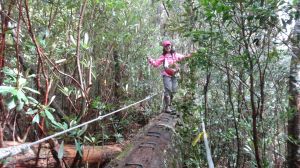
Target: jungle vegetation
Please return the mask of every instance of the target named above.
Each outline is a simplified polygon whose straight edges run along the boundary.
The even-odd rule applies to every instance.
[[[296,167],[300,165],[299,142],[300,138],[299,61],[299,42],[300,36],[299,7],[300,3],[296,0],[291,1],[277,0],[224,0],[42,0],[0,0],[1,27],[0,48],[0,110],[0,147],[4,147],[3,141],[34,141],[97,117],[139,100],[153,93],[161,92],[163,88],[159,70],[151,67],[147,62],[146,56],[157,57],[162,53],[161,40],[170,39],[174,44],[176,51],[185,54],[193,52],[193,56],[181,63],[181,69],[179,82],[180,86],[175,98],[177,111],[183,112],[184,125],[179,130],[182,144],[183,162],[187,168],[208,167],[203,142],[191,143],[201,132],[201,120],[205,123],[214,162],[216,167]],[[143,126],[151,118],[160,112],[162,98],[159,96],[147,102],[106,119],[65,135],[58,138],[59,144],[76,144],[79,153],[82,145],[104,145],[110,143],[118,143],[127,140],[134,128]]]

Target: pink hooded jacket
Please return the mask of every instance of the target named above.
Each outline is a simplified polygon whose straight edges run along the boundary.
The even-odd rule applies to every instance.
[[[171,77],[173,75],[171,75],[168,73],[167,73],[169,69],[170,69],[176,72],[179,70],[179,65],[176,63],[187,57],[190,57],[190,55],[186,56],[183,55],[178,53],[173,53],[172,55],[169,53],[165,55],[162,55],[157,59],[156,60],[151,58],[149,58],[149,63],[155,67],[159,67],[160,65],[164,64],[165,68],[164,69],[161,73],[163,75]],[[167,64],[167,68],[166,66]]]

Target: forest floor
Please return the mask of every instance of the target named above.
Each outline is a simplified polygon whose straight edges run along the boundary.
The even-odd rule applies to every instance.
[[[144,168],[161,167],[163,163],[164,156],[164,149],[167,149],[171,141],[172,134],[175,132],[175,126],[178,120],[178,116],[165,113],[161,113],[148,120],[142,117],[139,122],[134,122],[128,125],[124,131],[124,136],[126,140],[121,143],[110,143],[103,146],[84,146],[83,151],[83,158],[82,163],[89,167],[103,167],[113,160],[107,167],[128,167],[140,165]],[[27,152],[9,158],[3,167],[38,167],[42,168],[47,167],[55,167],[56,162],[52,155],[48,144],[44,144],[40,146],[34,146]],[[62,167],[71,167],[73,161],[76,155],[76,149],[75,145],[64,144],[64,158],[62,161]],[[6,146],[10,146],[19,145],[20,143],[13,142],[6,142]],[[56,147],[57,152],[59,149],[59,143]]]

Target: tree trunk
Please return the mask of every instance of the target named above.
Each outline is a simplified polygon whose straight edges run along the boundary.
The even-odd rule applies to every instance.
[[[1,13],[0,17],[1,19],[1,24],[0,43],[0,86],[3,84],[4,74],[2,71],[4,66],[5,66],[5,58],[6,40],[6,35],[9,27],[8,26],[12,9],[13,5],[13,1],[10,1],[6,4],[3,2],[0,3]],[[1,113],[0,122],[0,148],[4,147],[3,146],[3,128],[5,127],[6,117],[8,112],[5,109],[4,105],[4,101],[2,95],[0,95],[0,108],[2,115]],[[8,4],[8,6],[6,9],[6,5]]]
[[[120,63],[119,56],[117,51],[114,51],[113,54],[114,64],[115,62],[114,67],[114,98],[115,102],[119,102],[120,96],[120,84],[121,80]]]
[[[32,147],[26,154],[15,155],[12,160],[4,165],[4,167],[53,167],[56,163],[55,158],[54,160],[52,156],[49,147],[49,145],[42,145],[40,152],[40,154],[38,160],[38,164],[35,166],[36,155],[38,150],[38,146],[37,146]],[[116,145],[96,146],[85,146],[83,149],[83,163],[91,165],[103,165],[107,163],[117,154],[121,152],[122,150],[122,146],[117,144]],[[63,160],[64,164],[66,164],[70,166],[76,154],[76,147],[73,145],[64,145],[64,156]],[[17,145],[13,142],[5,142],[5,144],[12,145]],[[59,146],[56,147],[59,148]],[[67,166],[62,166],[65,167]]]
[[[241,150],[240,144],[240,140],[238,126],[238,122],[234,106],[232,93],[231,77],[229,72],[229,68],[227,64],[226,67],[227,82],[228,92],[228,100],[231,106],[232,114],[233,112],[234,121],[234,125],[236,137],[236,145],[237,149],[236,162],[236,166],[234,167],[240,167]]]
[[[172,115],[165,113],[161,113],[161,114],[149,122],[149,124],[145,126],[141,133],[137,134],[134,141],[129,145],[126,150],[119,155],[119,157],[111,162],[105,167],[108,168],[140,167],[147,168],[170,168],[168,167],[177,168],[182,167],[182,161],[180,151],[177,150],[179,141],[177,140],[181,138],[176,137],[175,131],[175,127],[177,123],[178,118]]]
[[[299,47],[300,41],[299,37],[300,35],[300,22],[299,18],[296,22],[292,40],[293,44],[292,51],[292,55],[290,69],[289,92],[290,96],[289,103],[290,109],[292,109],[288,111],[293,113],[293,116],[289,119],[288,124],[288,133],[289,139],[287,142],[287,161],[288,167],[292,168],[296,167],[300,167],[300,149],[299,145],[300,135],[300,93],[299,91],[300,79],[299,75],[300,71],[300,51]],[[300,4],[299,2],[297,11],[299,12],[299,8]]]
[[[205,114],[204,113],[205,121],[205,125],[207,125],[206,121],[208,118],[208,89],[210,81],[211,73],[207,71],[209,71],[207,68],[206,81],[206,82],[204,86],[204,92],[203,90],[204,94],[203,92],[204,96],[204,100]]]

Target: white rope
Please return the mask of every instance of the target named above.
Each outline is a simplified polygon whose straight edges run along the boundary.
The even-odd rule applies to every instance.
[[[6,158],[10,156],[13,156],[20,153],[23,153],[30,149],[30,147],[34,145],[39,144],[46,141],[50,139],[64,134],[68,132],[76,129],[94,122],[99,120],[99,121],[107,117],[117,113],[128,108],[147,100],[157,95],[158,93],[151,95],[141,100],[129,105],[117,110],[107,114],[103,115],[91,120],[78,125],[65,130],[54,134],[50,136],[44,138],[34,142],[20,145],[4,148],[0,148],[0,159],[2,159]]]
[[[205,125],[202,117],[202,128],[204,140],[205,147],[206,151],[207,159],[209,167],[210,168],[214,168],[214,164],[211,156],[211,153],[208,140],[205,128]]]

